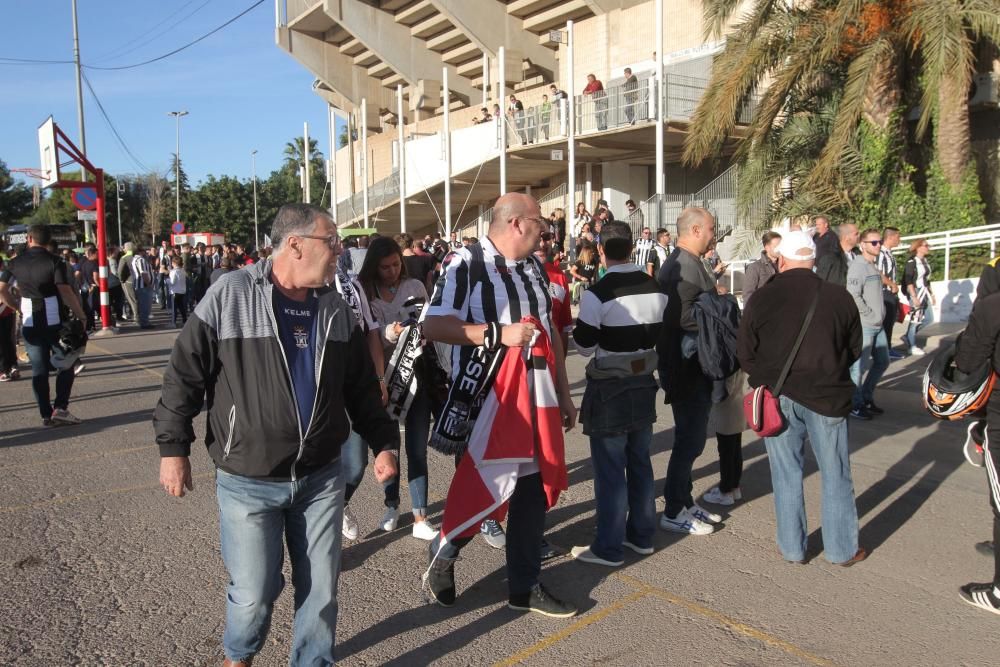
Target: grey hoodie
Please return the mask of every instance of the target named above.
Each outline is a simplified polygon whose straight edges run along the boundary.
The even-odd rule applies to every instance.
[[[874,263],[866,261],[863,257],[859,256],[849,263],[847,277],[846,288],[853,298],[858,308],[862,325],[865,329],[882,328],[885,314],[885,308],[882,293],[881,274]]]

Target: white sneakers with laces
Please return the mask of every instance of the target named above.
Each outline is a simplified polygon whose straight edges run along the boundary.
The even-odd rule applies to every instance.
[[[707,523],[697,518],[686,508],[680,511],[676,517],[672,518],[667,517],[665,514],[661,514],[660,521],[660,527],[665,530],[671,532],[675,532],[693,535],[707,535],[714,532],[715,528],[711,523]]]
[[[359,532],[359,526],[356,519],[351,511],[350,507],[345,507],[344,510],[342,525],[342,531],[343,537],[349,540],[353,540],[357,539]]]
[[[710,504],[725,506],[732,506],[737,501],[742,500],[742,494],[740,489],[736,488],[729,492],[722,492],[718,486],[712,488],[703,495],[703,501]]]
[[[414,521],[412,528],[412,536],[420,540],[431,541],[438,535],[438,531],[433,527],[427,519],[422,520],[424,521]]]
[[[380,523],[380,527],[383,531],[388,532],[395,530],[398,524],[399,514],[398,508],[392,507],[387,507]]]

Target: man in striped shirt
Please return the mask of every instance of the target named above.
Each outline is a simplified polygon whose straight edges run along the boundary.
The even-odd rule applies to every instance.
[[[632,235],[627,223],[609,221],[604,228],[599,252],[607,274],[583,295],[573,338],[579,353],[591,358],[586,370],[587,384],[581,408],[581,422],[590,440],[597,506],[597,533],[591,545],[574,547],[571,552],[574,558],[585,562],[614,567],[622,565],[625,547],[641,555],[652,554],[656,520],[654,478],[650,456],[653,423],[656,419],[655,399],[658,386],[652,373],[659,363],[655,348],[662,327],[667,298],[660,290],[657,282],[629,259],[632,248]]]
[[[885,305],[885,314],[883,326],[889,346],[889,359],[899,359],[904,358],[902,354],[892,349],[892,333],[899,308],[898,285],[896,281],[897,273],[897,262],[891,250],[900,244],[900,231],[893,227],[886,227],[883,232],[883,241],[877,261],[877,267],[882,275],[883,289],[883,297]]]
[[[568,431],[577,421],[565,369],[561,339],[552,322],[552,306],[545,269],[533,253],[548,224],[541,214],[537,200],[520,193],[510,193],[497,199],[488,233],[478,244],[456,250],[445,259],[443,271],[429,306],[423,329],[426,339],[452,344],[452,380],[462,377],[461,371],[472,359],[474,349],[487,343],[486,335],[492,324],[500,324],[500,344],[516,348],[530,344],[536,327],[520,321],[523,316],[534,316],[546,330],[555,356],[557,401]],[[552,617],[568,617],[576,614],[576,607],[552,597],[538,581],[541,568],[541,551],[547,502],[536,457],[530,464],[522,464],[509,506],[506,546],[509,605],[512,609],[535,612]],[[473,538],[460,538],[440,546],[440,536],[430,544],[431,569],[427,580],[435,602],[448,608],[455,602],[454,565],[462,547]]]

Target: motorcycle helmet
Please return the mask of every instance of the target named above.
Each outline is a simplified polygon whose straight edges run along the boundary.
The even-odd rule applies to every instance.
[[[51,365],[58,371],[73,368],[85,351],[87,339],[84,323],[78,320],[71,320],[64,323],[59,333],[58,341],[53,347],[53,353],[51,357]]]
[[[986,405],[996,381],[996,375],[989,363],[982,365],[969,374],[960,371],[955,365],[955,342],[944,344],[936,354],[932,362],[926,369],[923,379],[923,396],[926,409],[937,419],[956,420],[981,409]]]

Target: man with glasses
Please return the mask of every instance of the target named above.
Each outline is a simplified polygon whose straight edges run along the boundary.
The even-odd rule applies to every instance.
[[[209,396],[206,445],[216,469],[215,480],[219,508],[222,555],[229,577],[224,638],[225,665],[247,667],[266,642],[274,602],[283,588],[282,562],[287,543],[296,603],[290,664],[333,664],[345,481],[341,466],[341,446],[353,428],[375,452],[374,474],[380,482],[397,475],[399,427],[384,410],[378,379],[362,332],[350,308],[332,287],[340,241],[333,221],[322,208],[305,204],[288,204],[279,209],[271,233],[275,253],[268,259],[224,276],[210,288],[175,342],[154,416],[154,427],[161,457],[160,482],[169,495],[180,497],[193,488],[189,455],[194,436],[193,421]]]
[[[881,252],[882,239],[879,230],[868,229],[861,234],[861,253],[848,267],[846,286],[856,304],[861,318],[863,343],[861,356],[851,366],[851,376],[856,388],[853,396],[851,416],[861,420],[871,420],[873,415],[880,415],[884,412],[873,400],[874,390],[889,364],[888,343],[884,330],[885,304],[882,293],[883,277],[876,264]]]
[[[654,250],[655,243],[652,237],[652,230],[648,227],[643,227],[639,239],[636,240],[633,255],[633,262],[642,271],[651,277],[655,277],[657,271],[660,265],[657,254]],[[630,199],[627,203],[630,211],[636,210],[633,202]],[[630,221],[633,219],[630,213]]]

